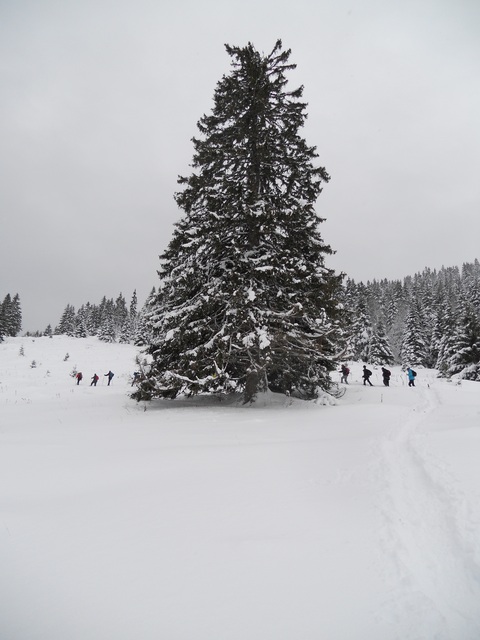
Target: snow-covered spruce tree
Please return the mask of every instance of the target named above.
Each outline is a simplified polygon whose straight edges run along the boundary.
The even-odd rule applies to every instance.
[[[132,325],[130,317],[127,317],[124,321],[124,323],[121,329],[118,339],[119,343],[130,343],[132,336]]]
[[[417,298],[412,298],[409,311],[405,319],[404,330],[401,352],[402,364],[405,366],[428,366],[428,343],[425,331],[425,323],[421,307]]]
[[[480,380],[480,320],[472,304],[467,304],[464,308],[458,323],[458,327],[453,340],[453,346],[452,353],[448,365],[448,375],[452,375],[461,373],[463,378],[470,380]]]
[[[0,307],[0,313],[2,320],[4,335],[8,336],[12,335],[13,320],[12,307],[12,301],[11,294],[7,293]]]
[[[114,320],[113,315],[105,314],[101,324],[98,331],[97,336],[99,340],[110,343],[114,343],[116,340],[116,334]]]
[[[124,296],[120,293],[117,298],[115,302],[114,309],[114,320],[115,336],[118,338],[124,327],[125,322],[128,318],[129,314]]]
[[[119,335],[119,343],[128,343],[132,341],[136,333],[137,325],[137,299],[136,290],[134,290],[131,301],[129,309],[126,314]]]
[[[306,118],[301,88],[287,92],[286,73],[296,67],[289,63],[290,51],[284,51],[279,40],[270,54],[262,55],[250,44],[242,48],[225,46],[232,59],[232,71],[217,84],[212,114],[203,116],[198,124],[201,137],[194,140],[193,175],[178,179],[184,190],[176,194],[176,203],[185,212],[161,261],[161,289],[151,323],[154,336],[147,350],[153,359],[149,373],[139,386],[134,398],[173,397],[179,394],[243,392],[244,402],[252,401],[257,393],[268,389],[314,399],[319,389],[331,389],[330,371],[334,370],[340,336],[340,307],[337,300],[341,279],[324,265],[324,256],[332,251],[323,241],[318,229],[320,219],[313,208],[323,182],[330,180],[326,170],[313,164],[318,155],[298,134]]]
[[[134,336],[134,344],[137,346],[142,346],[150,345],[153,341],[153,327],[151,319],[153,315],[157,315],[156,309],[157,309],[159,300],[158,300],[156,288],[153,287],[137,317],[136,322],[136,328]]]
[[[394,365],[394,358],[385,329],[384,323],[380,320],[372,334],[369,347],[369,360],[371,364],[380,365],[386,364],[387,365]]]
[[[13,298],[12,302],[11,315],[11,331],[10,335],[13,337],[17,336],[21,330],[22,324],[22,315],[20,299],[18,292]]]
[[[75,335],[76,327],[76,315],[74,306],[67,304],[67,305],[62,315],[59,323],[55,330],[55,335],[67,335],[72,337]]]
[[[130,339],[132,340],[136,334],[138,321],[137,316],[138,316],[137,309],[137,303],[138,305],[136,290],[134,290],[130,304],[129,312],[131,327],[131,332]]]
[[[11,294],[7,294],[0,306],[0,312],[3,335],[13,337],[17,336],[21,329],[22,321],[22,315],[19,294],[15,294],[12,300]]]
[[[370,358],[370,344],[373,331],[368,305],[367,292],[364,285],[357,285],[357,298],[353,315],[353,321],[350,330],[351,335],[350,340],[350,347],[353,355],[353,359],[368,362]]]
[[[75,325],[75,337],[84,338],[88,336],[87,322],[88,320],[88,313],[84,304],[78,310],[76,314]]]

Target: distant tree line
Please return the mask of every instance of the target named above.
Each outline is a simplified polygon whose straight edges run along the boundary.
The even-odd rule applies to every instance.
[[[344,359],[366,362],[375,365],[398,365],[439,369],[440,376],[447,377],[457,374],[468,380],[480,380],[480,263],[477,259],[472,263],[464,263],[462,267],[443,267],[439,270],[427,268],[422,272],[399,280],[375,280],[363,283],[347,277],[339,294],[339,301],[345,308],[345,322],[342,345],[349,344],[343,352]],[[137,313],[135,291],[129,309],[121,293],[115,301],[104,297],[99,305],[85,304],[76,311],[72,305],[67,305],[54,332],[49,326],[42,335],[61,334],[79,337],[94,336],[108,342],[131,342],[139,346],[150,346],[155,329],[154,325],[160,321],[162,292],[153,288],[142,309]],[[0,309],[0,335],[17,335],[21,326],[21,314],[18,296],[7,295]]]
[[[13,296],[8,292],[0,306],[0,343],[6,336],[13,337],[17,336],[21,329],[22,323],[22,314],[20,300],[18,293]]]
[[[438,270],[426,269],[421,273],[407,277],[402,281],[375,280],[366,284],[349,279],[345,282],[343,290],[344,302],[350,317],[348,335],[350,359],[375,364],[398,364],[439,369],[440,376],[447,377],[461,373],[465,379],[480,380],[480,262],[476,260],[472,263],[464,263],[462,268],[452,267]]]
[[[139,327],[141,316],[137,311],[137,296],[135,290],[128,307],[124,296],[120,293],[116,299],[108,299],[105,295],[99,304],[92,304],[88,302],[76,309],[73,305],[67,304],[57,325],[53,331],[49,324],[43,335],[67,335],[73,337],[84,337],[95,336],[106,342],[120,342],[124,343],[135,342]]]
[[[422,272],[399,280],[375,280],[364,283],[347,278],[340,293],[340,301],[345,308],[344,336],[349,348],[342,353],[345,360],[361,361],[375,365],[392,365],[397,364],[438,369],[441,377],[449,377],[458,373],[468,380],[480,380],[480,264],[477,259],[472,263],[464,263],[462,267],[443,267],[439,270],[427,268]],[[98,305],[84,304],[76,311],[72,305],[67,305],[55,330],[49,325],[45,331],[32,334],[37,336],[59,334],[77,337],[95,336],[106,342],[131,342],[139,346],[150,346],[155,322],[159,321],[158,308],[162,293],[153,288],[141,310],[137,312],[136,291],[128,308],[122,293],[115,300],[104,297]],[[17,336],[21,329],[22,316],[19,296],[7,294],[0,306],[0,342],[6,336]]]

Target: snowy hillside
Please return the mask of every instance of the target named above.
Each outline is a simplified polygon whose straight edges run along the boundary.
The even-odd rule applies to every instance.
[[[471,381],[460,384],[437,379],[433,371],[419,371],[415,388],[408,388],[405,375],[395,367],[389,389],[382,386],[380,373],[374,369],[373,388],[361,385],[360,365],[354,365],[346,394],[331,406],[270,397],[250,408],[207,399],[157,401],[146,406],[128,399],[137,350],[131,346],[57,336],[50,338],[8,338],[0,347],[0,639],[14,640],[479,640],[480,630],[480,385]],[[85,375],[79,386],[70,375],[74,367]],[[110,387],[104,374],[111,369],[116,374]],[[97,387],[89,387],[94,372],[101,376]]]

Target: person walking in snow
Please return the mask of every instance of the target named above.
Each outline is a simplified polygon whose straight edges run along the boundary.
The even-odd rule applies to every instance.
[[[98,375],[95,373],[93,377],[92,376],[91,381],[92,379],[90,387],[91,386],[96,386],[99,379]]]
[[[348,384],[348,376],[350,372],[349,368],[344,364],[341,367],[341,378],[340,382],[343,383]]]
[[[373,386],[371,382],[370,381],[370,376],[372,375],[372,371],[366,368],[365,364],[363,367],[363,384],[366,385],[367,381],[370,386]]]
[[[408,381],[409,379],[408,386],[411,387],[415,387],[415,382],[416,372],[409,367],[407,369]]]
[[[391,372],[387,369],[383,367],[382,368],[382,373],[384,386],[389,386],[390,376],[391,378]]]
[[[80,382],[83,378],[83,374],[80,372],[78,372],[76,376],[77,382],[77,386],[78,386]]]
[[[106,374],[103,375],[108,376],[108,385],[106,386],[110,386],[111,380],[113,379],[114,375],[112,371],[110,369],[109,372]]]

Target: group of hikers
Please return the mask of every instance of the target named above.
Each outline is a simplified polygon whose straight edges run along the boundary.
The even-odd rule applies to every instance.
[[[362,377],[364,386],[368,383],[368,385],[373,386],[370,380],[373,372],[364,365],[363,366],[363,373]],[[348,384],[348,377],[350,373],[350,370],[346,364],[343,364],[340,371],[341,375],[340,383]],[[406,371],[408,378],[408,387],[415,387],[415,382],[416,372],[409,366]],[[381,367],[383,382],[384,386],[390,386],[391,371],[384,367]]]
[[[342,364],[340,372],[341,374],[341,383],[348,384],[348,377],[350,374],[350,370],[346,364]],[[370,380],[373,372],[363,365],[363,384],[373,386]],[[381,367],[383,382],[384,386],[388,387],[390,383],[391,371],[384,367]],[[416,372],[410,367],[407,368],[408,384],[409,387],[415,387],[415,382]],[[104,374],[104,377],[108,377],[108,385],[109,387],[114,375],[113,371],[109,370],[108,373]],[[90,386],[96,386],[99,379],[99,376],[95,373],[91,379],[91,383]],[[135,372],[133,376],[132,386],[140,379],[140,372]],[[79,385],[83,378],[82,372],[78,372],[75,377],[77,381],[77,385]]]
[[[114,374],[110,369],[107,373],[103,375],[108,378],[108,385],[106,386],[110,386],[110,384],[114,376]],[[99,376],[95,373],[92,377],[90,386],[96,386],[99,379]],[[83,378],[83,376],[82,372],[78,372],[75,377],[77,381],[77,386],[79,385]]]

